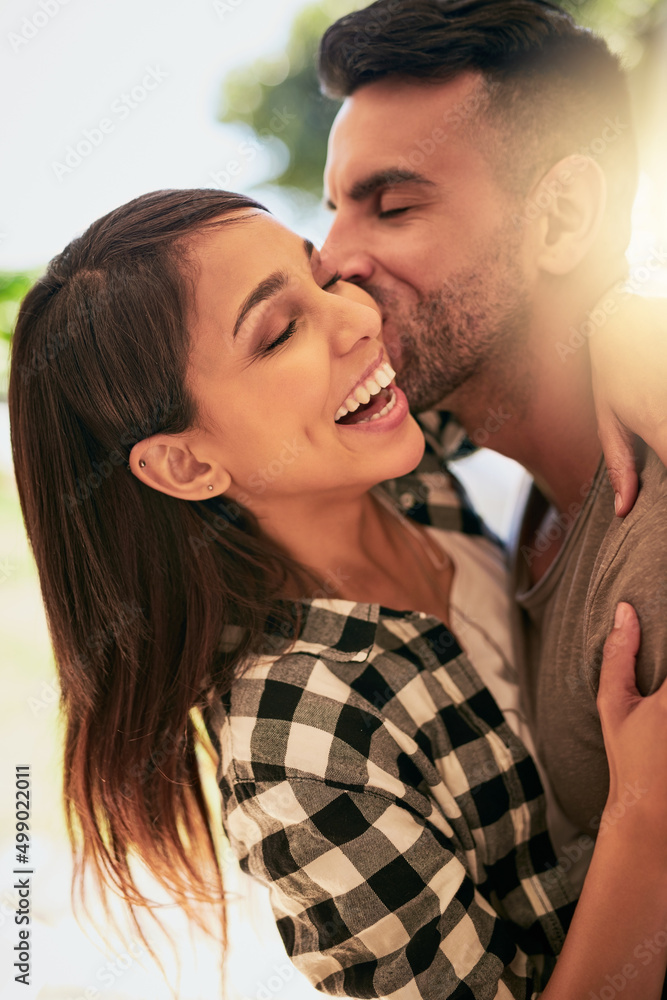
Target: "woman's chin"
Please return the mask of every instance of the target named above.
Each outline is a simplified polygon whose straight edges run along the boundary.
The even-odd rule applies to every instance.
[[[395,469],[384,479],[396,478],[413,472],[422,460],[425,451],[426,443],[423,432],[414,417],[410,415],[406,424],[406,435],[407,439],[404,446],[395,450],[400,453],[396,456]]]
[[[412,473],[417,468],[423,457],[426,444],[422,430],[412,415],[408,415],[399,439],[387,444],[386,450],[379,447],[376,452],[377,464],[374,462],[374,485]]]

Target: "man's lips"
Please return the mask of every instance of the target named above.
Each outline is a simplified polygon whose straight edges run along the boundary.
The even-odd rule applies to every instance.
[[[385,350],[389,358],[389,362],[399,375],[403,358],[402,341],[401,334],[396,332],[391,318],[383,314],[382,319],[382,338]]]

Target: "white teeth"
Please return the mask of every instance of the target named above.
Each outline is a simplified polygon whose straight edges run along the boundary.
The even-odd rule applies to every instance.
[[[385,416],[393,409],[396,404],[397,400],[396,394],[392,391],[390,400],[382,410],[377,413],[358,422],[360,424],[373,421]]]
[[[377,395],[381,390],[388,387],[397,375],[389,363],[385,362],[375,370],[375,372],[360,385],[354,391],[345,401],[335,415],[335,421],[339,420],[348,413],[353,413],[362,405],[368,404],[372,396]],[[360,422],[366,422],[372,419],[377,419],[389,411],[386,406],[379,414]],[[395,402],[395,396],[392,392],[392,400],[387,406],[391,409]]]
[[[380,417],[384,416],[392,410],[396,404],[397,400],[396,394],[392,391],[390,400],[383,409],[379,412],[378,416]]]

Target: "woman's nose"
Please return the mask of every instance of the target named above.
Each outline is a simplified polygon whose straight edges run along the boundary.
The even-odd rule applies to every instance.
[[[365,339],[379,340],[382,329],[382,318],[378,308],[369,295],[352,283],[340,286],[337,296],[338,315],[332,318],[331,331],[339,353],[345,353],[354,348],[357,343]]]

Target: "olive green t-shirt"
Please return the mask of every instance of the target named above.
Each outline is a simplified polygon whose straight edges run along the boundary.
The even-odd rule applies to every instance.
[[[529,536],[529,525],[539,523],[549,505],[534,486],[524,513],[522,534],[514,548],[514,581],[517,604],[517,638],[520,676],[529,720],[537,750],[564,813],[583,831],[595,835],[608,793],[609,776],[596,700],[604,641],[612,627],[617,602],[628,601],[635,607],[641,624],[642,638],[637,664],[638,687],[642,694],[652,693],[667,676],[667,471],[654,453],[644,447],[639,457],[641,489],[635,507],[625,519],[615,518],[614,497],[602,459],[593,483],[583,484],[581,504],[573,504],[567,513],[553,520],[544,536],[538,536],[533,551],[521,541]],[[560,552],[542,579],[534,586],[530,586],[529,563],[537,551],[560,534],[565,536]],[[632,788],[624,793],[628,809],[641,795],[641,788]]]

